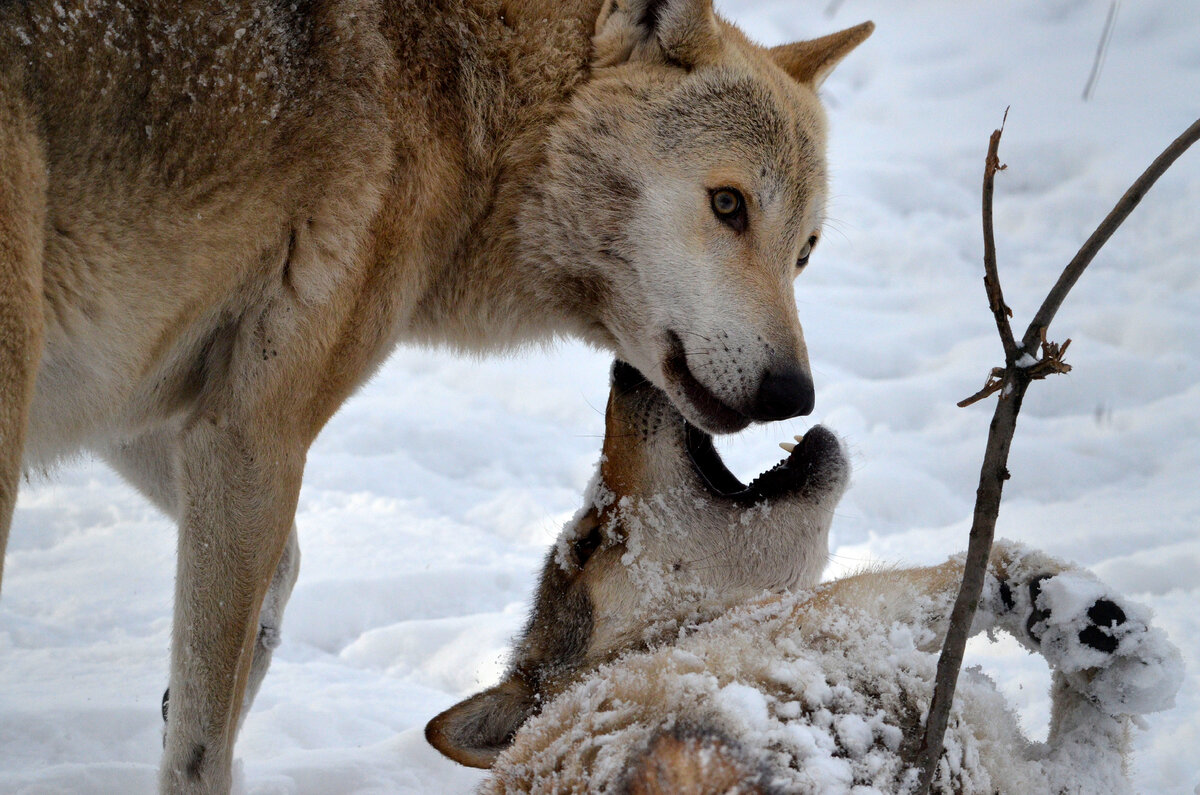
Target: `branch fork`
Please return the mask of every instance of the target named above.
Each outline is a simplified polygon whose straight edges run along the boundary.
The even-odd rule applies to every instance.
[[[1005,353],[1005,366],[992,369],[983,389],[957,404],[962,408],[999,392],[981,471],[962,584],[950,620],[938,666],[935,687],[921,743],[912,762],[921,768],[919,793],[929,793],[943,752],[943,740],[968,634],[983,587],[1004,481],[1008,479],[1007,459],[1020,407],[1030,382],[1072,370],[1063,358],[1072,340],[1059,344],[1047,340],[1047,329],[1067,294],[1089,263],[1151,187],[1179,156],[1200,137],[1200,119],[1195,122],[1156,158],[1144,173],[1136,180],[1067,265],[1018,344],[1009,323],[1013,311],[1005,304],[997,270],[992,218],[992,198],[995,174],[1006,168],[998,159],[998,148],[1004,125],[992,133],[985,163],[982,204],[986,294]],[[1031,352],[1039,347],[1041,355],[1036,361]]]

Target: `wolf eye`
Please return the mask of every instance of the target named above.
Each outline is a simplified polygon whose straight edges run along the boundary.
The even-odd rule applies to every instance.
[[[800,252],[797,262],[797,270],[802,269],[807,265],[812,252],[818,240],[817,236],[813,234],[808,240]]]
[[[745,202],[740,192],[732,188],[721,188],[711,192],[710,200],[712,209],[717,218],[739,232],[744,231],[746,224]]]

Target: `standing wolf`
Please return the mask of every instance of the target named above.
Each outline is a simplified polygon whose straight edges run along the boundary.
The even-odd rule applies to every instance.
[[[96,451],[179,523],[169,717],[161,785],[167,792],[227,790],[235,730],[266,669],[298,563],[293,518],[307,448],[328,419],[401,340],[484,352],[569,334],[619,354],[649,376],[695,425],[719,433],[811,411],[813,387],[791,286],[818,240],[826,194],[825,121],[815,90],[833,66],[871,32],[870,23],[823,38],[764,50],[714,14],[710,0],[228,0],[0,0],[0,551],[7,536],[21,468],[41,469],[79,448]]]

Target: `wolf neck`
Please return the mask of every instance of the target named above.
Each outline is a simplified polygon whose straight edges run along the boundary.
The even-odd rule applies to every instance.
[[[522,254],[517,225],[519,212],[538,176],[547,130],[588,73],[594,23],[602,0],[534,0],[506,5],[488,0],[465,0],[449,13],[461,15],[457,43],[459,72],[454,81],[454,125],[442,129],[436,145],[458,162],[431,188],[436,192],[450,186],[457,191],[457,206],[464,207],[437,238],[441,250],[430,251],[435,267],[408,321],[405,338],[468,350],[501,349],[565,334],[592,336],[596,325],[559,299],[566,286],[561,271]]]

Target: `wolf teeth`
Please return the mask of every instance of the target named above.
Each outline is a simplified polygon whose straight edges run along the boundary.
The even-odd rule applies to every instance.
[[[779,445],[783,450],[790,454],[794,451],[796,447],[796,443],[786,442],[780,442]]]
[[[801,434],[799,435],[795,435],[794,438],[797,443],[799,443],[803,441],[804,436],[805,435]]]

